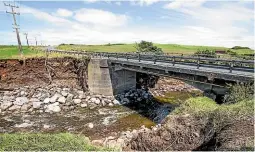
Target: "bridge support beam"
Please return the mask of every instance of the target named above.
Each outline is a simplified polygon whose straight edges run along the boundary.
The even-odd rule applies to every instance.
[[[108,60],[106,59],[101,59],[95,58],[97,59],[91,59],[88,66],[88,85],[90,92],[96,94],[100,94],[108,96],[118,94],[123,92],[127,90],[134,89],[136,86],[136,72],[124,70],[125,69],[116,69],[113,65],[113,67],[109,66]]]

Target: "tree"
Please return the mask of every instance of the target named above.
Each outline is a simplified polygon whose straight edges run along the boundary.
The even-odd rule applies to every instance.
[[[162,49],[157,47],[158,46],[154,46],[152,42],[143,41],[143,40],[139,43],[135,43],[135,46],[134,46],[136,49],[138,53],[146,53],[159,54],[163,54],[163,53]]]

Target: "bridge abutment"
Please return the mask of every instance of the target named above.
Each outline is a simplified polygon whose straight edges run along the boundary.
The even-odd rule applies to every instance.
[[[88,68],[88,85],[90,92],[94,93],[95,94],[100,94],[104,95],[109,96],[121,93],[128,90],[133,89],[136,87],[136,72],[124,70],[125,69],[118,69],[117,70],[115,66],[110,66],[108,62],[108,59],[104,59],[92,58],[89,63]]]

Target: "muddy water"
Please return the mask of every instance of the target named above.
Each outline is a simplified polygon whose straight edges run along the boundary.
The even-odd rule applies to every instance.
[[[137,103],[123,106],[105,107],[98,107],[93,109],[85,108],[81,108],[70,111],[62,112],[55,114],[44,113],[24,114],[16,114],[0,115],[0,133],[23,132],[69,132],[74,133],[83,134],[93,139],[98,139],[109,136],[114,136],[123,131],[131,130],[140,128],[143,125],[150,127],[155,125],[160,122],[174,109],[175,105],[168,103],[162,103],[155,101],[151,102],[144,101]],[[176,100],[185,100],[191,96],[182,97],[181,99],[175,94],[168,94],[168,96],[175,96]],[[93,128],[92,128],[91,124],[93,124]]]

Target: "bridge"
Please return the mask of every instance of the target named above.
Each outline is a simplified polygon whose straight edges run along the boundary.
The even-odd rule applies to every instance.
[[[49,52],[61,53],[80,56],[89,56],[91,59],[88,70],[89,84],[90,90],[95,93],[115,94],[135,87],[136,83],[136,74],[137,72],[161,76],[166,76],[181,79],[194,86],[202,90],[213,90],[218,94],[223,94],[227,91],[225,87],[227,83],[246,82],[254,82],[254,61],[250,60],[231,60],[215,58],[194,57],[186,56],[153,55],[133,53],[114,53],[94,52],[72,51],[67,51],[54,49],[50,49]]]

